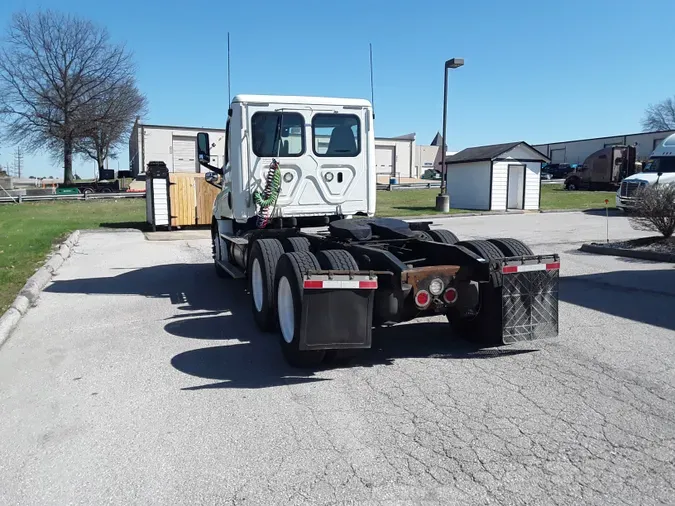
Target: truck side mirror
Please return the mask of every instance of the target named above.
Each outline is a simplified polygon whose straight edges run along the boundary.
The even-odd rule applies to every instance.
[[[204,163],[208,164],[211,160],[210,153],[210,146],[209,137],[208,133],[200,132],[197,135],[197,142],[198,160],[200,163]]]

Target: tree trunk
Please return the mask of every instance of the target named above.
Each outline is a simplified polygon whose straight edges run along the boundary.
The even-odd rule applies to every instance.
[[[72,168],[73,156],[73,140],[67,137],[64,141],[64,184],[73,184],[73,172]]]
[[[98,172],[99,180],[104,179],[103,174],[104,169],[105,171],[105,167],[103,162],[99,162],[98,165]]]

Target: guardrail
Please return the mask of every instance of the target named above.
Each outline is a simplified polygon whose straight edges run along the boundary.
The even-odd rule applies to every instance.
[[[377,183],[377,190],[396,191],[400,190],[413,189],[423,189],[440,188],[441,184],[441,181],[428,181],[430,182],[410,183],[387,184],[381,183]]]
[[[6,196],[0,196],[0,203],[18,203],[57,200],[95,200],[116,199],[139,198],[145,198],[145,192],[124,192],[122,193],[99,193],[77,194],[72,194],[32,195],[19,195],[14,197]]]

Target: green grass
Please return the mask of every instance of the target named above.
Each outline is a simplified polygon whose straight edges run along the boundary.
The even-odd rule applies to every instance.
[[[439,189],[414,189],[416,190],[377,191],[377,215],[382,216],[397,216],[402,217],[431,215],[438,214],[435,210],[435,199],[439,192]],[[610,208],[614,208],[615,200],[615,193],[603,191],[565,191],[562,185],[544,184],[542,188],[541,197],[541,210],[574,210],[605,209],[605,199],[608,199]],[[471,210],[451,209],[451,214],[470,212]]]
[[[566,191],[562,185],[543,184],[541,194],[541,210],[572,210],[605,209],[605,198],[610,202],[608,204],[611,209],[615,208],[615,199],[616,193],[611,191]]]
[[[145,220],[145,199],[125,199],[124,200],[78,201],[65,201],[15,204],[0,204],[0,315],[8,308],[26,281],[44,261],[54,243],[63,238],[76,229],[89,229],[103,227],[119,228],[124,227],[142,227]]]
[[[410,190],[377,191],[376,198],[376,214],[379,216],[385,216],[389,217],[396,216],[402,217],[411,216],[420,216],[438,214],[435,208],[435,198],[439,193],[439,189],[414,189]],[[464,213],[469,211],[458,209],[451,209],[450,213]]]

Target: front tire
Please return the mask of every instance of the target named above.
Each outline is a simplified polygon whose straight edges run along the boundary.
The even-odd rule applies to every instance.
[[[279,259],[275,278],[278,322],[281,336],[280,341],[282,352],[289,365],[302,368],[318,366],[324,360],[326,352],[322,350],[299,350],[299,344],[302,321],[303,277],[309,270],[321,270],[317,257],[308,252],[294,252],[285,254]]]
[[[248,263],[248,287],[251,298],[253,315],[257,325],[262,332],[270,332],[276,329],[276,311],[274,282],[277,263],[284,252],[281,242],[276,239],[259,239],[253,243]]]
[[[570,181],[565,183],[565,189],[569,191],[575,191],[579,189],[579,184],[576,180],[572,180]]]

